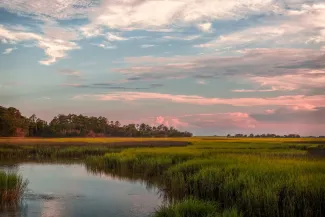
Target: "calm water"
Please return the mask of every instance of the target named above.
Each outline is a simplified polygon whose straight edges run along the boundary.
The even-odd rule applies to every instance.
[[[162,202],[156,190],[150,190],[146,189],[145,185],[137,182],[122,181],[106,175],[96,175],[88,173],[86,169],[83,165],[30,164],[22,164],[15,168],[10,168],[15,170],[25,178],[29,179],[28,190],[21,205],[18,210],[14,211],[13,210],[0,213],[0,217],[98,217],[148,217]]]

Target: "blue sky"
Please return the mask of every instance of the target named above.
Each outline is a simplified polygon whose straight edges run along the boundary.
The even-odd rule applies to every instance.
[[[0,0],[0,103],[4,106],[16,106],[26,115],[36,114],[43,119],[49,120],[57,114],[80,113],[85,115],[104,116],[111,120],[119,120],[123,123],[136,123],[143,122],[153,125],[162,124],[193,132],[197,135],[223,135],[229,133],[299,133],[303,135],[320,135],[325,133],[325,2],[318,0],[160,0],[87,0]]]

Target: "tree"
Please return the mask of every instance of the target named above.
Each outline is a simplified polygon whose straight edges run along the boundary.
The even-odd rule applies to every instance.
[[[49,123],[39,118],[34,114],[28,118],[21,115],[20,111],[12,107],[8,109],[0,106],[0,136],[23,136],[27,135],[32,137],[35,136],[41,137],[41,136],[64,137],[81,137],[90,136],[94,137],[111,136],[134,137],[192,137],[191,133],[186,131],[182,132],[172,127],[168,127],[163,125],[155,126],[151,126],[145,123],[139,124],[133,124],[123,125],[118,121],[108,121],[108,119],[104,117],[90,117],[82,115],[68,114],[69,115],[60,114],[54,117]]]

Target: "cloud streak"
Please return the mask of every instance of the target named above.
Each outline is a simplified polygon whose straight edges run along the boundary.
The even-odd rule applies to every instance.
[[[243,106],[241,107],[250,106],[266,106],[271,105],[292,107],[301,108],[308,108],[325,107],[325,95],[303,96],[305,95],[293,95],[273,97],[265,98],[211,98],[195,95],[176,95],[159,93],[141,92],[113,92],[107,94],[83,95],[79,95],[72,98],[75,99],[82,99],[106,101],[126,101],[149,100],[159,100],[172,102],[177,103],[191,104],[202,105],[222,105]]]
[[[228,56],[221,56],[214,54],[194,56],[152,57],[154,56],[126,57],[123,62],[132,66],[128,67],[114,69],[114,71],[124,74],[131,79],[136,78],[138,80],[178,78],[192,77],[198,79],[205,79],[218,78],[236,80],[242,80],[244,79],[253,84],[258,84],[261,88],[253,89],[236,89],[232,92],[266,92],[279,91],[306,90],[311,91],[314,89],[318,89],[324,86],[325,65],[323,64],[324,58],[324,53],[320,51],[309,49],[244,49],[238,55]]]
[[[148,44],[144,44],[140,46],[142,47],[140,48],[151,48],[156,46],[157,45]]]
[[[82,77],[81,72],[74,70],[68,69],[64,69],[57,72],[60,74],[62,74],[67,76],[71,78],[76,78],[78,79]]]
[[[6,50],[2,53],[5,55],[7,55],[11,53],[18,48],[9,48],[5,49]]]

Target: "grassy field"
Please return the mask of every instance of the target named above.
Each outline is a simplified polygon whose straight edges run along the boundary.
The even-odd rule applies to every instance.
[[[157,210],[154,217],[214,217],[223,216],[234,217],[238,216],[257,217],[305,217],[309,216],[320,217],[325,216],[325,139],[277,139],[247,138],[195,137],[193,138],[163,138],[158,139],[146,138],[87,138],[41,139],[14,139],[0,138],[0,156],[3,160],[7,158],[26,159],[35,158],[44,159],[60,158],[71,159],[80,158],[85,160],[87,168],[90,172],[99,173],[108,173],[121,179],[136,180],[142,180],[149,186],[157,186],[168,201],[167,205]]]

